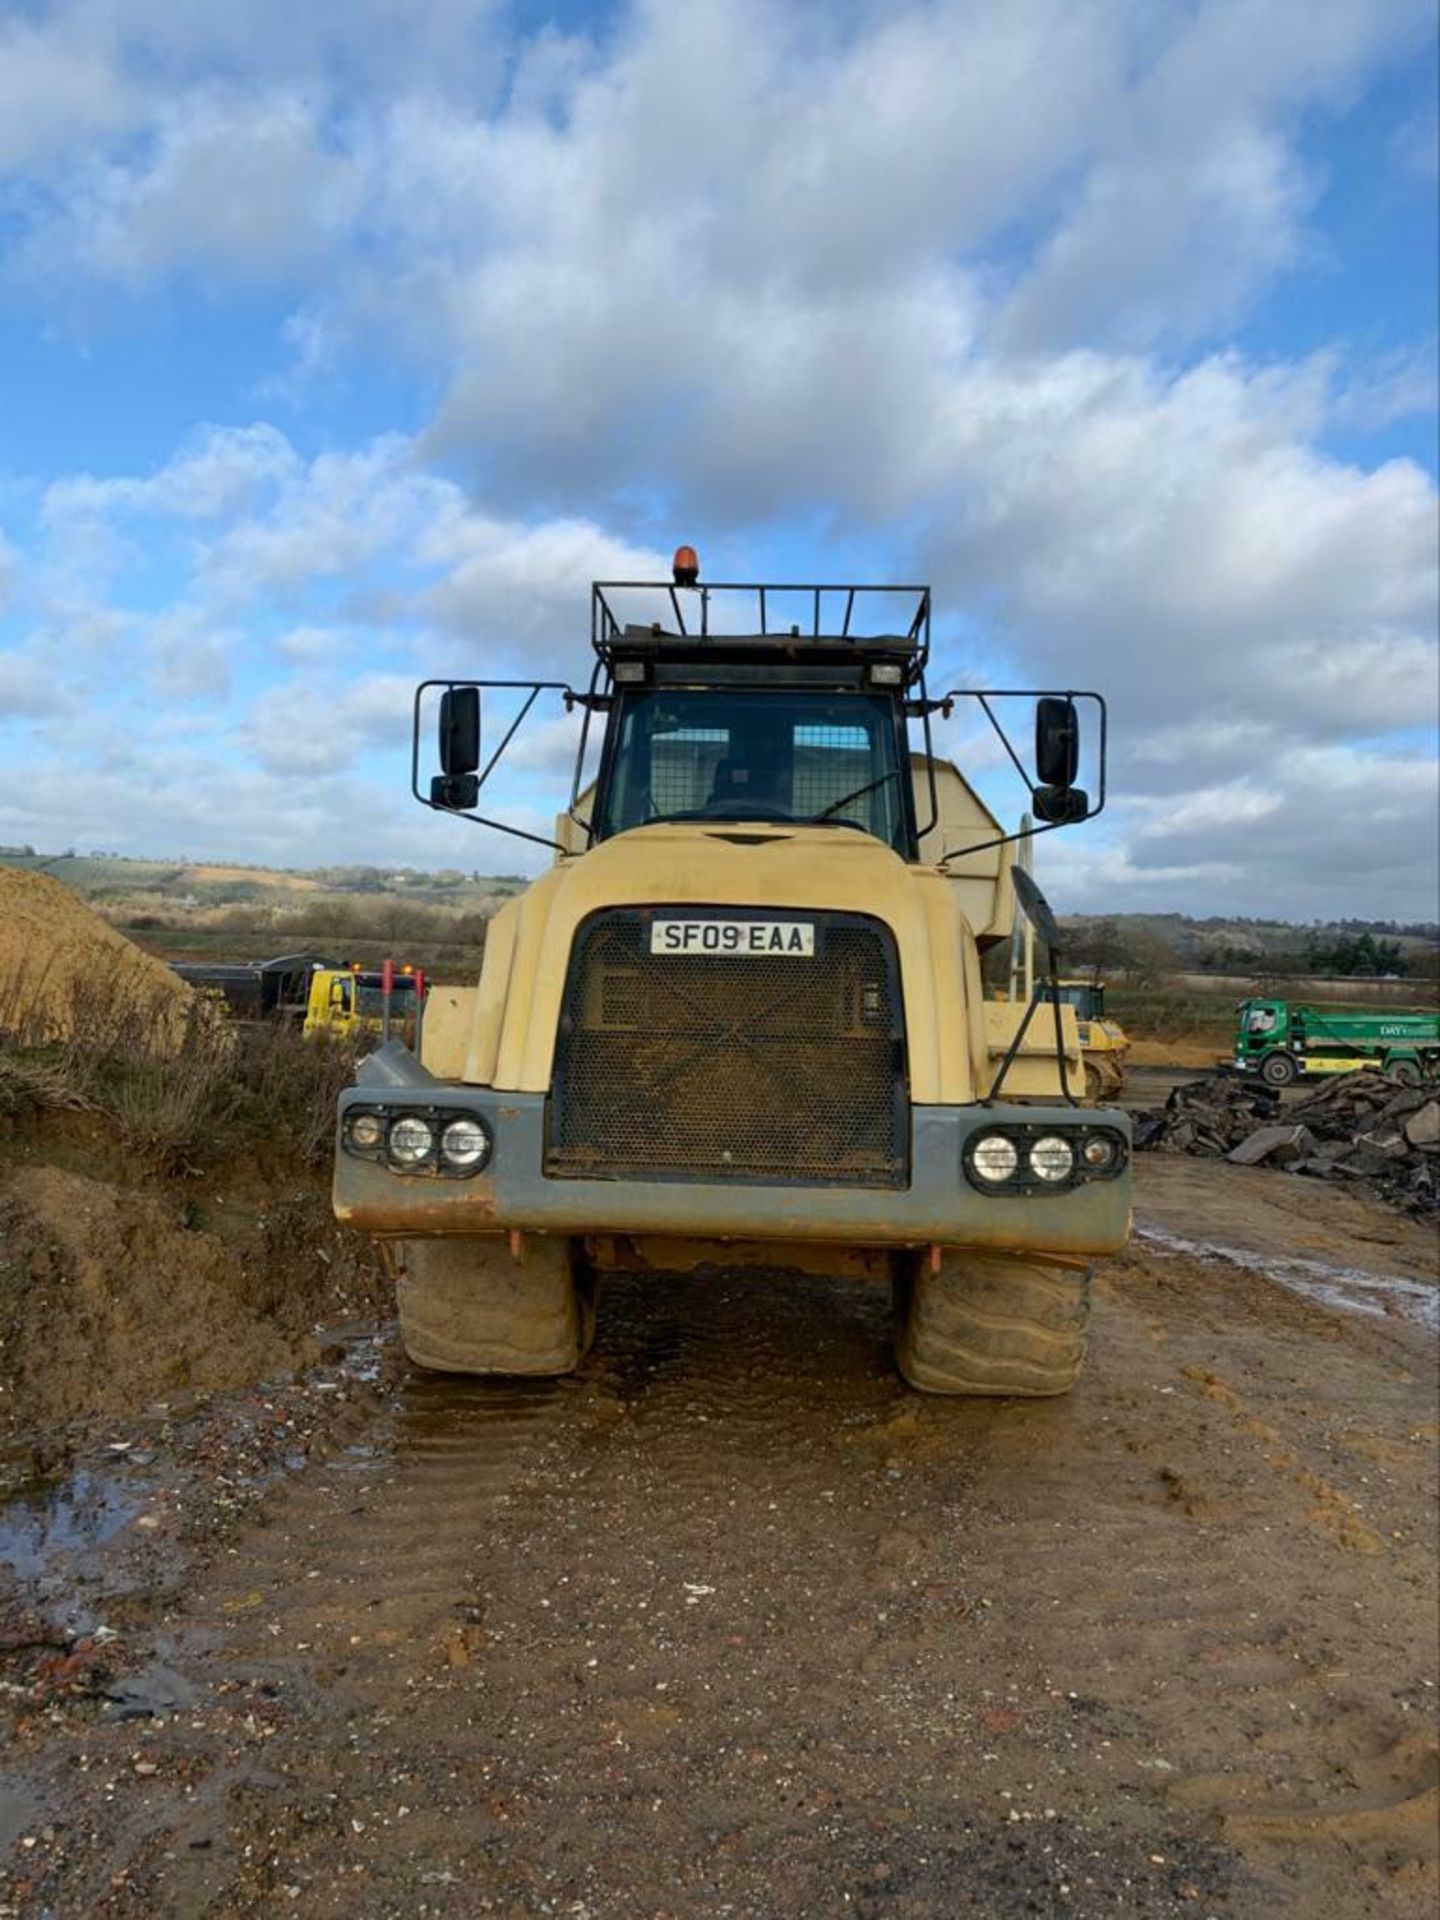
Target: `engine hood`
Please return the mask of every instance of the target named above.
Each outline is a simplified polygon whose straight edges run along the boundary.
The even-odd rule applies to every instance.
[[[884,922],[896,940],[905,1003],[912,1099],[924,1103],[970,1100],[988,1058],[976,948],[954,884],[934,869],[912,867],[871,836],[844,828],[715,823],[658,823],[615,836],[579,856],[565,858],[497,914],[490,926],[463,1077],[468,1082],[528,1093],[548,1091],[567,967],[576,928],[600,909],[637,905],[752,908],[768,913],[786,909],[861,913]]]

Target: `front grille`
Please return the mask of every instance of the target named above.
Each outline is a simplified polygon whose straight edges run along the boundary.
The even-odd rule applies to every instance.
[[[651,918],[707,918],[691,909],[633,909],[596,914],[577,933],[567,979],[548,1122],[546,1172],[555,1177],[696,1179],[898,1188],[908,1180],[908,1131],[903,1014],[893,939],[883,925],[860,916],[792,913],[782,917],[727,908],[720,918],[802,920],[815,926],[815,955],[650,954]]]

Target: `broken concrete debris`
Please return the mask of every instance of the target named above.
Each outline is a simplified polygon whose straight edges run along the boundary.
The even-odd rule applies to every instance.
[[[1136,1116],[1136,1149],[1226,1158],[1239,1165],[1269,1165],[1310,1177],[1359,1180],[1390,1200],[1422,1215],[1440,1210],[1440,1097],[1433,1088],[1402,1086],[1376,1071],[1362,1070],[1332,1077],[1313,1092],[1288,1100],[1258,1080],[1222,1071],[1173,1088],[1163,1109]]]

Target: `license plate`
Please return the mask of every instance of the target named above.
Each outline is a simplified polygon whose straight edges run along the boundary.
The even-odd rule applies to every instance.
[[[813,957],[816,948],[814,923],[705,918],[653,920],[651,927],[650,953],[662,955],[783,956]]]

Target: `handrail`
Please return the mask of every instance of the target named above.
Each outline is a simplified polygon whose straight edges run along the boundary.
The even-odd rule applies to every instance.
[[[760,637],[858,640],[865,637],[851,632],[856,599],[860,595],[898,596],[915,602],[903,635],[916,646],[915,673],[929,661],[932,597],[929,585],[855,582],[776,582],[736,581],[704,582],[690,588],[669,580],[606,580],[592,582],[591,640],[594,649],[602,658],[625,629],[608,595],[639,591],[659,596],[672,607],[678,630],[676,637],[691,640],[738,636],[745,630],[737,626],[718,633],[711,623],[711,603],[714,595],[739,594],[756,597]],[[808,633],[802,632],[801,622],[771,627],[772,596],[803,595],[809,602]],[[689,593],[699,604],[698,625],[687,625],[680,596]],[[843,597],[843,607],[832,629],[825,626],[831,597]]]

